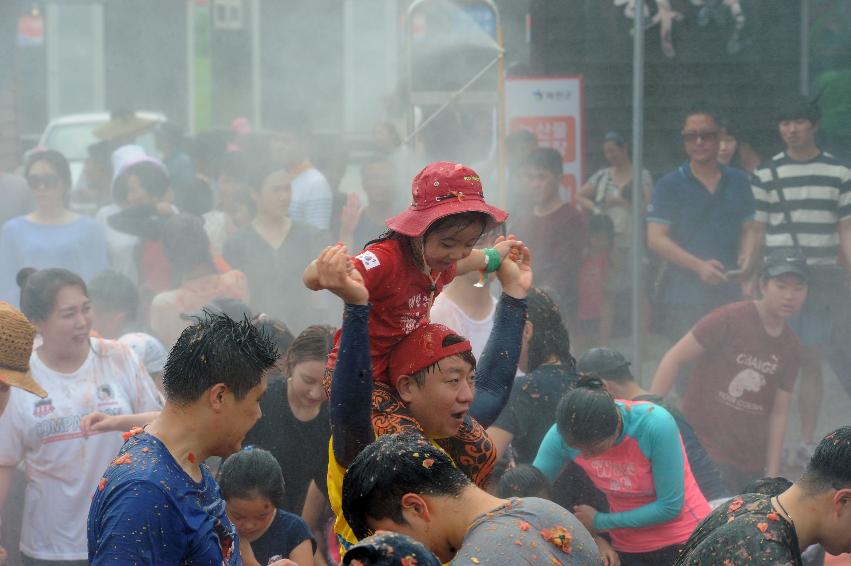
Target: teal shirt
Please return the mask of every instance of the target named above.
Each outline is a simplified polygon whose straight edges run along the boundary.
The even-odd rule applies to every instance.
[[[685,498],[685,462],[681,440],[675,421],[668,411],[659,406],[647,403],[626,404],[622,401],[616,401],[624,427],[612,450],[602,455],[591,458],[591,462],[607,456],[616,447],[636,442],[640,453],[638,457],[644,461],[620,462],[624,465],[648,466],[652,473],[652,487],[655,491],[655,500],[639,507],[625,511],[596,514],[593,525],[596,530],[643,527],[669,521],[675,518],[682,510]],[[580,457],[579,451],[565,444],[558,431],[557,426],[553,424],[542,442],[533,465],[552,481],[557,477],[566,462]],[[604,490],[613,508],[619,507],[615,502],[622,497],[633,497],[628,488],[617,492]],[[650,485],[634,487],[648,489]]]

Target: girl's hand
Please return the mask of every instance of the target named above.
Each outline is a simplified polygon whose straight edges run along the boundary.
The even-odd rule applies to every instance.
[[[506,238],[501,236],[496,239],[493,247],[500,255],[501,260],[505,261],[511,252],[512,249],[516,249],[521,250],[523,246],[523,242],[516,239],[515,235],[510,235]]]
[[[594,518],[598,512],[596,509],[590,506],[581,504],[574,506],[574,514],[579,521],[591,532],[594,533],[593,524]]]
[[[297,566],[299,565],[295,562],[291,560],[287,559],[281,559],[269,564],[269,566]]]
[[[521,243],[520,245],[513,248],[517,251],[501,262],[500,267],[497,271],[497,276],[505,293],[515,298],[521,299],[527,296],[533,282],[533,274],[531,264],[531,253],[529,249]],[[507,239],[503,241],[513,243],[518,241]],[[502,243],[501,238],[497,238],[497,245]]]
[[[347,304],[367,304],[369,299],[369,291],[365,286],[361,273],[352,267],[350,258],[346,253],[346,247],[340,243],[325,248],[315,262],[319,289],[326,289],[339,296]]]
[[[594,540],[598,547],[598,550],[601,557],[603,566],[620,566],[619,556],[606,539],[598,536],[593,536]]]
[[[80,429],[84,436],[88,436],[94,433],[101,432],[112,432],[122,430],[117,423],[115,417],[101,412],[93,412],[83,417],[80,422]]]
[[[253,550],[250,543],[247,539],[240,537],[239,542],[241,559],[244,566],[261,566],[254,555]]]

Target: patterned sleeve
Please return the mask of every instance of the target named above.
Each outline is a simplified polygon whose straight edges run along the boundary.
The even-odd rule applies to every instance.
[[[382,246],[371,246],[352,258],[353,265],[360,273],[369,292],[371,302],[375,302],[380,299],[386,282],[394,276],[395,264],[404,262],[397,262],[390,251]]]
[[[851,167],[847,167],[843,167],[843,174],[841,179],[839,200],[838,204],[839,208],[838,212],[841,221],[851,218]]]
[[[756,207],[756,213],[753,219],[763,224],[768,224],[770,208],[774,197],[773,192],[769,191],[769,185],[771,178],[771,170],[768,168],[763,168],[756,171],[751,180],[751,187]]]

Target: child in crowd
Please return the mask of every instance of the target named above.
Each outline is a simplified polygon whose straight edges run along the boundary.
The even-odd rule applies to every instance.
[[[374,423],[379,433],[391,432],[399,426],[419,427],[415,420],[398,412],[399,402],[391,402],[393,410],[381,409],[395,395],[388,374],[389,353],[403,338],[428,321],[434,299],[456,276],[478,270],[484,274],[494,272],[511,250],[522,246],[521,242],[509,239],[482,251],[473,248],[486,231],[505,221],[507,213],[486,203],[480,179],[476,172],[462,165],[448,162],[436,162],[427,166],[414,178],[412,186],[413,201],[408,209],[387,221],[388,231],[372,242],[359,254],[351,259],[352,267],[364,279],[372,304],[369,322],[373,374],[376,382],[373,395]],[[462,433],[466,440],[459,440],[471,456],[466,474],[477,483],[483,483],[490,471],[489,459],[474,457],[489,443],[483,429],[475,421],[473,430]],[[315,260],[305,271],[304,282],[312,290],[322,289]],[[330,377],[336,364],[337,344],[326,366],[326,389],[330,392]]]
[[[577,328],[577,344],[579,353],[593,346],[606,346],[610,338],[614,316],[614,303],[610,287],[616,259],[614,244],[615,233],[613,221],[606,215],[596,214],[589,220],[589,241],[587,251],[579,270]]]
[[[285,486],[280,466],[270,452],[249,446],[227,458],[219,471],[218,481],[223,499],[226,503],[228,517],[235,526],[240,538],[240,552],[244,566],[293,566],[312,566],[315,543],[305,522],[299,516],[282,510]]]
[[[496,496],[501,498],[522,497],[535,497],[552,500],[550,484],[547,479],[541,471],[529,464],[521,464],[505,471],[498,483],[496,489]]]

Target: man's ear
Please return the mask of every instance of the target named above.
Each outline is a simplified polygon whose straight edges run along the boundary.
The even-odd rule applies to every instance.
[[[396,389],[400,399],[406,403],[410,402],[413,396],[413,392],[412,390],[414,387],[419,388],[419,387],[415,380],[410,375],[403,375],[397,380]]]
[[[407,493],[400,499],[400,505],[403,515],[408,523],[412,525],[411,518],[419,522],[426,523],[431,522],[431,511],[428,502],[421,495],[414,493]]]
[[[226,401],[227,397],[230,393],[228,386],[223,383],[217,383],[209,388],[207,396],[209,405],[212,410],[217,413],[222,412],[225,408]]]
[[[832,501],[834,511],[839,517],[846,513],[851,513],[851,488],[842,488],[833,493]]]

